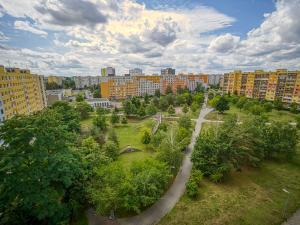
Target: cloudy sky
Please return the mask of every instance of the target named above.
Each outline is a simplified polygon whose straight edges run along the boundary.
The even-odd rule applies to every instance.
[[[300,69],[300,0],[165,0],[22,0],[0,0],[0,64],[28,68],[37,73],[47,75],[51,74],[60,75],[99,75],[101,67],[112,66],[116,68],[118,76],[127,72],[131,68],[138,67],[143,69],[147,74],[158,73],[162,67],[174,67],[179,72],[189,72],[220,73],[236,69],[248,70],[285,68],[292,69]]]

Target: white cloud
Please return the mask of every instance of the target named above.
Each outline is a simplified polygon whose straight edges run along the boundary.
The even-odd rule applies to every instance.
[[[48,33],[33,26],[27,21],[15,21],[14,26],[15,29],[27,31],[40,36],[45,37],[49,34]]]
[[[20,2],[19,0],[1,0],[1,4],[7,13],[16,17],[29,17],[34,23],[25,22],[18,19],[16,28],[26,30],[45,37],[47,33],[43,30],[55,31],[53,42],[55,47],[47,51],[43,50],[35,51],[27,49],[11,50],[1,48],[0,55],[0,64],[6,57],[18,62],[27,61],[36,70],[45,73],[55,73],[68,75],[79,74],[99,74],[99,69],[103,66],[116,66],[118,74],[126,73],[128,68],[138,66],[142,68],[148,73],[158,72],[161,66],[174,66],[178,71],[197,72],[219,72],[236,69],[273,69],[277,67],[288,67],[292,69],[300,66],[300,21],[298,17],[300,9],[300,0],[277,0],[275,12],[264,14],[264,21],[256,28],[248,32],[244,39],[229,33],[214,36],[214,31],[228,27],[234,23],[235,19],[212,8],[203,6],[191,9],[181,8],[177,9],[163,8],[153,10],[147,9],[144,5],[131,0],[28,0]]]
[[[222,53],[226,53],[234,50],[237,46],[240,40],[240,37],[232,35],[228,33],[227,34],[219,36],[213,40],[212,41],[209,46],[209,48],[210,50]]]

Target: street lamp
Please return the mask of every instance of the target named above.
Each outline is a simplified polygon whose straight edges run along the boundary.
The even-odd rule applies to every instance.
[[[284,188],[281,190],[287,194],[287,197],[284,205],[283,212],[283,218],[286,219],[287,217],[286,216],[288,205],[290,194],[290,192]]]

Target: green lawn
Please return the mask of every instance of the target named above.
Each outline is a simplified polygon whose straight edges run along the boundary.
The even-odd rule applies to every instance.
[[[141,152],[136,152],[121,154],[119,157],[118,161],[126,168],[130,168],[131,164],[134,162],[140,161],[153,156],[153,153],[148,151],[139,151]]]
[[[118,139],[120,143],[120,149],[124,149],[125,147],[130,146],[141,150],[145,150],[146,146],[145,145],[141,143],[142,133],[143,129],[147,128],[151,130],[154,126],[156,122],[157,121],[151,118],[146,119],[141,121],[139,120],[128,120],[128,124],[124,125],[120,124],[115,126],[114,129],[118,137]]]
[[[245,169],[241,172],[237,172],[233,173],[230,180],[222,184],[215,184],[209,181],[203,181],[200,190],[201,195],[198,200],[190,200],[185,194],[182,198],[171,212],[158,224],[163,225],[197,225],[201,224],[206,225],[280,225],[283,220],[283,211],[285,202],[287,198],[287,194],[281,190],[284,188],[290,191],[290,198],[287,210],[289,216],[300,207],[300,157],[299,153],[295,163],[273,162],[265,162],[260,169]]]
[[[245,168],[240,172],[233,172],[229,179],[225,182],[220,184],[216,184],[205,179],[199,188],[200,196],[197,200],[191,200],[185,194],[174,208],[159,224],[162,225],[248,225],[279,225],[283,222],[284,206],[287,198],[287,194],[281,190],[285,187],[290,193],[289,203],[287,207],[287,215],[289,216],[300,207],[300,148],[298,153],[292,162],[286,162],[282,160],[264,162],[260,168]],[[212,126],[216,123],[204,123],[202,130],[205,130]]]
[[[238,109],[236,106],[232,105],[230,106],[230,110],[227,111],[223,114],[221,114],[215,111],[208,114],[205,118],[205,119],[212,120],[223,120],[230,115],[237,114],[237,115],[240,121],[248,117],[250,114],[243,110]],[[276,121],[289,122],[295,122],[295,117],[296,119],[297,114],[294,114],[288,111],[280,111],[273,109],[272,112],[266,113],[266,114],[270,120]]]

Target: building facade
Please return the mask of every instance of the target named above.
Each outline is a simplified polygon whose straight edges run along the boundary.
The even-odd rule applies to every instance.
[[[54,83],[60,86],[62,86],[64,78],[65,77],[57,76],[49,76],[46,78],[48,84],[49,83]]]
[[[143,96],[146,94],[150,95],[154,95],[156,90],[158,90],[162,93],[165,93],[169,85],[175,94],[178,88],[187,88],[192,91],[196,88],[198,84],[203,84],[201,85],[207,86],[208,82],[208,75],[181,74],[176,76],[174,75],[169,75],[161,76],[157,75],[147,76],[135,76],[131,77],[121,76],[112,77],[102,81],[101,84],[101,95],[103,98],[114,99],[123,99],[134,96]]]
[[[22,115],[26,115],[42,110],[46,105],[46,97],[44,84],[44,80],[43,76],[31,74],[29,70],[27,70],[16,68],[5,68],[4,66],[0,66],[0,96],[2,104],[1,109],[3,110],[2,119],[8,119],[18,114]]]
[[[220,82],[223,76],[222,74],[210,74],[208,77],[208,81],[209,85],[216,85],[220,84]]]
[[[248,98],[263,99],[271,101],[278,99],[285,103],[290,103],[294,102],[300,104],[300,71],[289,71],[285,69],[281,69],[274,71],[269,71],[257,70],[253,72],[248,72],[236,71],[229,73],[224,74],[224,77],[221,86],[224,93],[234,93],[248,97]]]
[[[111,107],[111,104],[109,100],[108,99],[100,98],[93,98],[89,99],[86,99],[86,101],[89,105],[95,109],[98,108],[107,108]]]
[[[76,76],[74,77],[73,77],[75,84],[75,88],[78,89],[82,89],[92,86],[99,85],[100,81],[101,83],[101,78],[103,77],[99,76]]]
[[[161,71],[161,75],[175,75],[175,71],[176,73],[175,69],[171,68],[165,68],[167,69],[162,69]]]
[[[143,74],[143,73],[142,69],[136,68],[132,69],[129,70],[129,75],[132,76],[142,76]]]

